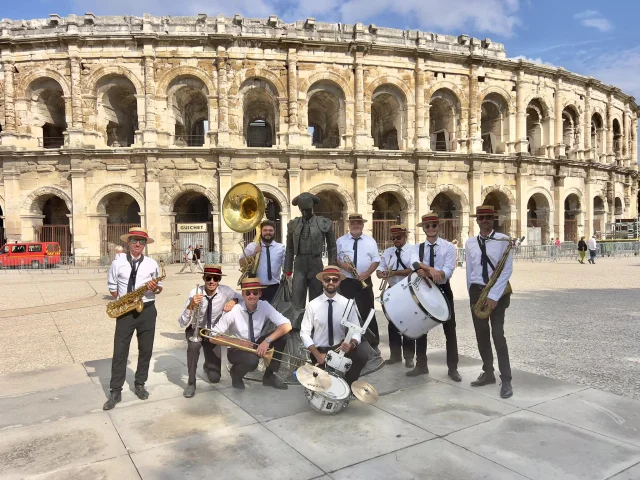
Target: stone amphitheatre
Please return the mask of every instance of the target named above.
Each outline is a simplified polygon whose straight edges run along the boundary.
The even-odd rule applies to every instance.
[[[317,212],[333,219],[337,235],[343,233],[348,212],[362,212],[381,247],[388,243],[388,226],[399,221],[409,223],[415,242],[424,234],[413,229],[421,214],[431,209],[440,213],[446,238],[463,240],[476,232],[468,214],[479,204],[491,203],[500,211],[497,228],[514,236],[536,229],[538,235],[529,241],[546,243],[552,237],[570,241],[602,231],[613,219],[637,217],[638,186],[637,143],[638,107],[634,98],[613,86],[558,68],[509,59],[503,45],[484,39],[387,28],[375,25],[323,23],[312,18],[288,24],[275,16],[260,19],[201,15],[189,17],[83,15],[31,20],[3,20],[0,24],[0,194],[1,236],[8,241],[57,239],[66,252],[81,256],[110,256],[120,234],[132,224],[145,225],[156,239],[148,253],[179,252],[187,243],[199,241],[208,250],[232,255],[242,234],[231,231],[221,219],[221,201],[232,185],[245,180],[257,184],[267,197],[267,216],[277,221],[279,238],[285,238],[287,222],[298,213],[289,201],[301,192],[310,191],[322,198]]]

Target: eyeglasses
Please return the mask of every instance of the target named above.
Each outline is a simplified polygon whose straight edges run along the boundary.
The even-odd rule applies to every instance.
[[[337,283],[340,281],[339,277],[324,277],[323,281],[326,283]]]
[[[493,216],[491,215],[479,215],[478,214],[477,219],[482,221],[483,220],[492,220],[493,218]]]
[[[431,223],[429,224],[424,224],[424,227],[427,228],[437,228],[439,225],[439,223]]]
[[[256,291],[253,290],[249,291],[244,291],[243,293],[246,297],[255,296],[257,296],[256,297],[260,295],[260,291]]]
[[[139,244],[143,246],[144,246],[147,244],[147,240],[145,239],[129,237],[129,243],[132,244]]]
[[[404,237],[404,235],[400,235],[398,236],[391,236],[390,239],[391,241],[402,240]]]
[[[214,276],[205,276],[204,279],[207,282],[213,281],[216,282],[220,282],[221,280],[221,276],[216,275]]]

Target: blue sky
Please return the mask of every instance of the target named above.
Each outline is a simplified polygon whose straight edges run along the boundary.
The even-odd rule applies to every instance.
[[[319,21],[331,21],[373,23],[382,26],[418,29],[451,35],[466,34],[504,43],[509,57],[524,57],[530,60],[554,65],[613,84],[640,99],[640,44],[637,39],[635,20],[640,16],[640,3],[636,0],[617,0],[609,2],[584,0],[304,0],[79,0],[0,0],[0,17],[16,19],[45,18],[51,13],[66,15],[70,13],[82,14],[89,11],[99,15],[141,14],[146,12],[158,15],[225,14],[241,13],[245,16],[260,17],[275,14],[287,21],[313,16]]]

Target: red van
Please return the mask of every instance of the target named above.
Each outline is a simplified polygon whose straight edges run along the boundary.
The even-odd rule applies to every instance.
[[[59,243],[55,242],[18,242],[13,244],[5,244],[0,251],[0,268],[7,267],[25,267],[38,268],[47,267],[60,264],[61,258],[61,251]]]

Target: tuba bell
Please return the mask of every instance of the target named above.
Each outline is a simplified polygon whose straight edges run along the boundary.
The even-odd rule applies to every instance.
[[[256,185],[248,182],[242,182],[233,186],[227,193],[224,198],[222,206],[222,216],[227,226],[232,230],[238,233],[247,233],[258,227],[264,217],[266,206],[264,195]],[[241,285],[242,280],[250,274],[255,277],[259,262],[260,254],[257,254],[253,262],[248,262],[241,270],[242,273],[237,285]],[[260,231],[257,231],[254,241],[259,244],[261,240]]]

